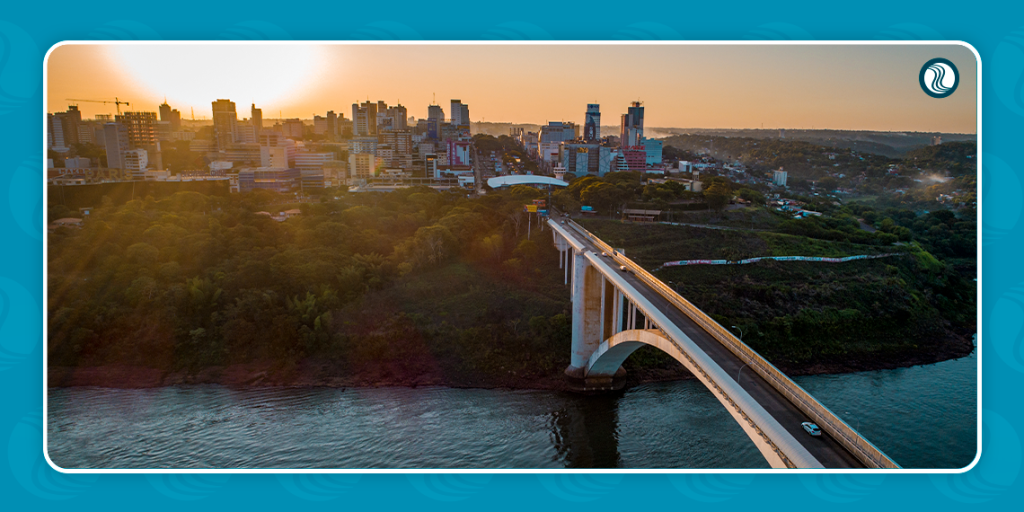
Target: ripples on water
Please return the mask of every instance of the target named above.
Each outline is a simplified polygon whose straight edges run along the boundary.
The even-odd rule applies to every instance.
[[[312,388],[233,390],[219,386],[188,386],[138,390],[91,388],[50,389],[49,394],[49,457],[64,468],[549,468],[572,467],[679,468],[768,468],[761,455],[716,399],[695,380],[639,386],[618,397],[583,397],[555,392],[433,388],[324,389]],[[962,467],[973,459],[976,421],[974,374],[976,359],[972,357],[921,367],[855,374],[799,377],[796,381],[905,467]]]

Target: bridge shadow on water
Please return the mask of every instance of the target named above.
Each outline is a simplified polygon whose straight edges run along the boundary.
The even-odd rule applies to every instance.
[[[551,413],[549,423],[552,443],[557,452],[556,458],[564,463],[566,468],[616,468],[621,466],[621,458],[618,448],[619,427],[618,422],[618,410],[621,394],[617,393],[611,395],[597,396],[576,396],[566,401],[562,407]]]

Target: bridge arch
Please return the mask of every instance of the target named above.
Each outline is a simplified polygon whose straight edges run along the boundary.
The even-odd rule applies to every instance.
[[[625,360],[636,350],[646,345],[653,346],[666,353],[684,365],[689,367],[690,363],[675,344],[670,341],[660,330],[652,329],[635,329],[622,331],[603,341],[590,357],[587,364],[586,376],[591,378],[596,377],[612,377]]]
[[[799,448],[787,455],[772,440],[747,414],[742,411],[740,405],[706,372],[688,355],[659,329],[632,329],[622,331],[601,342],[598,348],[593,352],[586,365],[586,381],[600,382],[610,380],[627,358],[638,349],[646,345],[655,347],[674,358],[682,364],[716,397],[773,468],[798,467],[822,468],[823,466],[805,451]],[[752,405],[749,401],[741,399],[748,407]]]

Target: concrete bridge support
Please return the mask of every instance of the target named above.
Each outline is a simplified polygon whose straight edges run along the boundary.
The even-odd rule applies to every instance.
[[[571,249],[566,253],[571,263],[571,294],[573,302],[572,327],[572,349],[570,365],[565,371],[570,383],[570,388],[579,391],[603,391],[621,389],[624,385],[625,370],[620,367],[609,375],[600,375],[588,376],[588,362],[604,340],[621,330],[622,324],[621,314],[624,303],[628,303],[610,282],[595,268],[587,260],[585,252]]]

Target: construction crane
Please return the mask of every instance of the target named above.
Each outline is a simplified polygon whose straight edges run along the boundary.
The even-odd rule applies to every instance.
[[[120,115],[120,105],[123,104],[127,106],[131,106],[129,102],[120,102],[116,96],[114,101],[95,100],[81,99],[66,99],[66,101],[87,102],[101,103],[105,104],[114,103],[117,109],[117,114]]]

